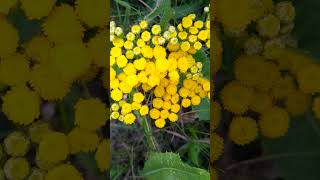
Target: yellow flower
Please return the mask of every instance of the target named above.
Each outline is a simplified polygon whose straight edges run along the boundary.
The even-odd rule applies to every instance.
[[[203,41],[207,40],[209,38],[210,32],[211,31],[205,30],[201,30],[198,35],[198,39],[199,39]]]
[[[180,46],[181,50],[186,52],[187,51],[190,49],[190,43],[187,41],[183,41],[185,42],[182,42]]]
[[[154,35],[157,35],[161,33],[161,29],[160,25],[153,25],[151,31]]]
[[[120,115],[120,113],[118,112],[112,112],[110,115],[111,119],[119,119]]]
[[[72,154],[74,154],[82,152],[93,152],[96,148],[98,145],[99,138],[96,132],[93,132],[89,131],[76,127],[67,135],[67,137],[69,148],[69,152]]]
[[[98,99],[93,98],[89,99],[82,99],[77,102],[75,106],[75,124],[79,126],[81,128],[92,131],[96,130],[105,124],[107,119],[107,109],[103,103]],[[90,119],[90,121],[87,120]]]
[[[182,107],[186,108],[190,106],[191,106],[191,102],[190,99],[185,98],[181,100],[183,101],[181,103]]]
[[[94,0],[89,2],[85,0],[78,0],[74,3],[76,3],[76,11],[78,15],[83,22],[91,27],[93,27],[104,26],[107,20],[107,16],[105,12],[107,11],[107,2],[103,0]]]
[[[125,40],[124,47],[124,48],[128,50],[129,49],[133,49],[133,47],[134,45],[132,41],[127,40],[126,42]]]
[[[111,92],[111,98],[115,101],[120,101],[122,99],[123,93],[118,89],[113,89]]]
[[[52,169],[49,170],[45,178],[45,180],[53,180],[62,179],[79,180],[83,180],[83,178],[78,170],[73,166],[69,164],[62,164],[57,166]]]
[[[202,44],[198,41],[196,42],[195,42],[193,46],[196,50],[200,50],[202,48]]]
[[[166,87],[166,91],[169,95],[173,95],[177,93],[177,87],[174,85],[170,85]]]
[[[203,21],[199,20],[195,22],[194,25],[195,27],[199,29],[203,28],[204,24]]]
[[[253,100],[249,106],[251,110],[256,111],[254,112],[262,113],[266,110],[272,107],[273,103],[274,103],[273,100],[272,96],[269,95],[269,94],[257,91],[256,90],[253,94]]]
[[[302,91],[298,90],[295,90],[291,91],[287,94],[285,102],[285,108],[291,116],[294,116],[303,115],[307,109],[311,106],[311,95],[303,93]]]
[[[147,105],[143,105],[140,109],[139,111],[141,116],[143,116],[147,115],[149,111],[149,107]]]
[[[28,133],[32,142],[36,143],[40,143],[42,139],[45,134],[51,132],[51,130],[49,126],[49,123],[41,121],[37,121],[37,122],[32,123],[28,130]]]
[[[285,135],[287,133],[289,126],[289,114],[283,109],[276,107],[272,107],[264,112],[261,117],[259,121],[259,125],[261,132],[262,135],[269,138],[278,138]]]
[[[159,128],[163,128],[165,126],[166,122],[165,120],[160,118],[160,119],[155,120],[155,126]]]
[[[184,98],[188,96],[190,92],[187,88],[183,87],[179,89],[179,95]]]
[[[116,58],[122,55],[122,53],[121,48],[117,47],[112,47],[110,53],[112,56]]]
[[[59,132],[50,132],[45,135],[44,135],[42,140],[39,145],[38,156],[40,161],[51,163],[57,163],[63,161],[68,157],[69,151],[67,137],[63,134]],[[54,147],[60,147],[58,148],[52,148]]]
[[[139,24],[141,28],[142,29],[146,29],[148,26],[148,22],[146,20],[142,20]]]
[[[180,110],[180,105],[178,104],[175,104],[171,105],[171,112],[176,113],[178,113]]]
[[[53,45],[52,44],[46,37],[42,36],[38,36],[33,38],[32,39],[32,40],[26,44],[25,50],[27,56],[37,62],[48,62],[48,61],[50,57],[51,49]]]
[[[182,20],[182,25],[184,28],[188,28],[192,26],[193,22],[192,18],[188,17],[184,17]]]
[[[103,31],[102,31],[98,33],[92,38],[91,38],[87,44],[90,56],[92,57],[93,63],[94,64],[100,67],[106,67],[107,65],[107,60],[106,62],[107,57],[107,53],[100,53],[108,50],[105,44],[106,40],[107,41],[106,37],[106,33]],[[111,59],[110,61],[110,65],[112,65],[111,63]]]
[[[297,78],[298,83],[301,90],[306,93],[315,93],[320,91],[320,83],[317,82],[320,82],[320,66],[315,64],[311,64],[311,65],[302,66],[300,71],[298,71]]]
[[[154,107],[158,109],[162,108],[163,104],[163,100],[159,98],[154,98],[152,102],[153,107]]]
[[[151,36],[150,32],[146,31],[144,31],[141,35],[141,39],[146,42],[150,41],[151,37]]]
[[[98,147],[98,149],[95,155],[95,159],[97,163],[98,167],[99,168],[101,172],[105,172],[110,166],[110,140],[105,139],[105,140],[102,141]]]
[[[270,38],[274,37],[279,33],[280,27],[280,21],[276,16],[272,15],[269,15],[265,17],[264,18],[259,20],[257,24],[257,28],[260,35],[266,37]]]
[[[11,120],[15,123],[21,124],[22,125],[26,125],[32,123],[39,116],[40,112],[40,99],[38,95],[34,92],[30,90],[25,87],[15,87],[8,91],[6,95],[4,95],[2,99],[3,101],[2,110],[9,120]],[[17,113],[17,110],[19,110],[19,113]]]
[[[187,32],[183,31],[178,33],[178,37],[182,40],[185,40],[187,38],[188,34]]]
[[[39,1],[37,4],[37,6],[34,5],[34,1],[30,0],[21,0],[21,7],[24,12],[29,19],[40,19],[46,16],[48,16],[51,10],[54,6],[55,2],[54,0],[49,0]]]
[[[16,131],[15,131],[11,133],[4,139],[4,148],[7,154],[8,154],[12,156],[24,156],[28,151],[30,147],[30,142],[24,134],[20,132]]]
[[[201,102],[201,98],[198,96],[194,96],[191,98],[191,102],[193,106],[196,106],[200,104]]]
[[[153,56],[153,49],[149,46],[145,46],[141,48],[141,52],[143,56],[143,57],[151,59]]]
[[[170,113],[168,117],[168,119],[172,122],[176,122],[178,119],[178,115],[174,113]]]
[[[59,72],[64,79],[69,80],[74,80],[78,78],[82,75],[87,72],[88,68],[89,69],[92,62],[90,58],[89,52],[85,45],[86,44],[84,44],[80,42],[74,42],[72,43],[64,43],[60,45],[56,45],[53,49],[53,53],[52,58],[49,65],[51,66]]]
[[[142,93],[138,92],[139,93],[135,93],[133,96],[133,101],[138,103],[142,103],[144,99],[144,95]]]
[[[153,119],[158,119],[160,116],[160,111],[157,109],[154,108],[150,110],[150,117]]]
[[[45,178],[46,172],[46,171],[36,168],[32,168],[30,174],[28,178],[28,180],[43,180]]]
[[[158,86],[154,89],[154,93],[156,97],[163,97],[165,93],[165,91],[164,87],[160,86]]]
[[[218,160],[218,159],[223,153],[224,147],[224,143],[223,138],[218,135],[219,134],[214,133],[214,134],[210,136],[210,141],[213,143],[210,143],[210,161],[213,162],[217,160]]]
[[[123,116],[124,115],[125,115],[131,112],[132,110],[131,104],[128,103],[124,103],[122,106],[121,112]]]
[[[30,167],[29,163],[28,162],[25,158],[9,158],[11,159],[7,160],[3,167],[4,171],[5,174],[8,179],[13,180],[19,179],[20,180],[24,179],[29,175]]]
[[[160,77],[156,74],[151,74],[148,79],[148,85],[152,87],[153,87],[160,84]]]
[[[141,59],[136,59],[133,63],[135,68],[138,70],[144,70],[146,66],[147,63],[145,58],[139,58]]]
[[[123,55],[120,55],[120,56],[116,58],[116,61],[119,68],[122,68],[126,66],[128,62],[127,58]]]
[[[170,116],[168,115],[170,114],[168,110],[161,110],[160,112],[160,116],[162,119],[166,119]]]
[[[139,34],[141,30],[140,26],[138,25],[133,25],[131,28],[132,33],[137,34]]]
[[[171,100],[172,103],[174,104],[178,103],[179,99],[180,99],[179,94],[175,93],[177,94],[172,95]]]
[[[124,123],[127,124],[133,124],[135,122],[136,118],[136,116],[132,113],[128,113],[130,114],[126,114],[124,117]]]
[[[256,123],[255,120],[249,117],[234,117],[232,121],[229,128],[229,136],[232,141],[238,145],[245,145],[250,143],[255,140],[258,134],[258,128]]]
[[[29,64],[25,56],[24,56],[20,54],[15,54],[15,55],[5,58],[2,59],[0,63],[0,82],[7,85],[23,85],[28,79],[30,75],[29,68]]]
[[[232,112],[237,114],[241,114],[247,111],[251,102],[253,99],[253,91],[250,89],[246,87],[241,85],[237,82],[232,82],[224,86],[223,90],[221,92],[221,98],[225,109]]]
[[[17,0],[2,0],[0,3],[0,12],[3,14],[8,14],[10,10],[17,2]]]
[[[75,41],[78,42],[82,39],[84,29],[78,19],[72,7],[68,5],[64,4],[65,5],[57,6],[53,9],[48,17],[43,24],[43,29],[44,33],[48,38],[51,41],[55,43],[61,44],[62,43]],[[65,28],[60,28],[63,27]]]

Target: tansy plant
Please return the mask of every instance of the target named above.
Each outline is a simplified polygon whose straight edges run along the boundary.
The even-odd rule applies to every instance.
[[[294,27],[295,9],[291,1],[281,1],[276,3],[271,0],[259,0],[255,1],[247,0],[225,0],[216,2],[217,17],[218,23],[222,25],[223,34],[234,42],[234,47],[237,53],[233,59],[221,58],[221,54],[217,53],[214,60],[215,72],[218,71],[231,79],[215,86],[220,86],[214,90],[213,117],[211,121],[211,151],[212,175],[216,180],[218,172],[226,176],[223,172],[228,173],[228,170],[232,170],[234,166],[226,167],[225,171],[216,168],[217,162],[223,153],[224,149],[224,138],[215,131],[217,129],[223,129],[219,124],[227,124],[230,126],[226,130],[225,136],[235,144],[239,146],[245,146],[251,144],[256,140],[265,138],[272,139],[276,139],[283,138],[290,129],[290,121],[295,117],[304,115],[306,111],[312,109],[316,118],[320,119],[320,101],[317,95],[320,91],[320,65],[308,54],[297,49],[297,41],[291,33]],[[222,113],[228,113],[232,115],[229,121],[222,118]],[[216,49],[222,50],[220,42],[213,47]],[[234,11],[234,7],[238,8]]]
[[[147,21],[143,20],[136,24],[131,26],[130,32],[124,32],[121,26],[117,26],[113,20],[110,24],[110,39],[112,46],[110,56],[110,85],[112,102],[110,118],[124,123],[130,125],[142,119],[146,119],[154,124],[158,128],[164,128],[168,122],[175,122],[179,120],[179,113],[189,108],[200,105],[202,101],[207,101],[210,97],[210,81],[202,74],[203,64],[194,55],[199,51],[210,49],[210,18],[209,13],[204,21],[197,18],[195,14],[190,14],[182,18],[182,21],[175,26],[162,27],[158,24],[151,24]]]
[[[92,92],[92,88],[88,88],[86,84],[95,83],[100,85],[93,88],[97,89],[108,81],[106,77],[107,67],[106,43],[107,1],[103,0],[77,0],[72,3],[53,0],[44,0],[36,2],[32,0],[0,0],[0,63],[1,109],[4,116],[1,116],[1,131],[3,138],[0,159],[0,179],[17,180],[27,179],[32,180],[47,180],[68,179],[77,180],[88,179],[87,175],[92,173],[103,179],[107,179],[106,172],[109,167],[109,141],[102,129],[106,124],[108,117],[106,104],[102,101],[102,97]],[[91,160],[90,166],[93,170],[86,168]],[[86,169],[79,172],[79,167]]]

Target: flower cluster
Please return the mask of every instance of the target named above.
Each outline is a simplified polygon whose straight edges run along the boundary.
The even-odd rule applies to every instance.
[[[44,179],[48,180],[65,179],[73,179],[82,180],[83,176],[72,163],[71,157],[83,153],[92,153],[101,173],[105,173],[109,167],[109,141],[103,137],[101,132],[108,119],[107,108],[104,102],[97,98],[91,97],[90,92],[80,94],[75,100],[75,105],[68,105],[74,115],[74,121],[65,115],[52,114],[47,119],[43,104],[59,105],[64,104],[64,99],[71,91],[72,85],[86,88],[86,84],[100,77],[101,72],[107,73],[107,35],[106,28],[107,18],[106,14],[107,2],[103,0],[76,0],[74,6],[69,4],[52,0],[44,0],[36,3],[31,0],[0,1],[0,65],[1,109],[7,119],[19,127],[14,129],[4,140],[3,145],[4,150],[1,154],[1,160],[5,161],[0,174],[0,179],[18,180],[23,179]],[[8,18],[8,13],[23,10],[27,24],[35,20],[42,24],[38,34],[26,38]],[[52,107],[49,111],[55,112],[58,108]],[[70,125],[61,125],[60,121]],[[101,81],[106,82],[104,76]]]
[[[204,98],[210,98],[210,81],[202,75],[203,64],[193,56],[197,51],[210,48],[210,18],[208,14],[206,21],[197,20],[195,13],[182,18],[182,21],[176,26],[170,26],[166,30],[158,24],[150,25],[148,21],[144,20],[135,25],[131,26],[131,31],[125,34],[122,28],[116,26],[115,22],[110,22],[110,38],[112,45],[110,59],[110,82],[111,96],[113,103],[111,106],[111,119],[116,119],[126,124],[132,124],[139,118],[152,118],[156,127],[162,128],[166,125],[166,121],[175,122],[179,119],[179,113],[181,109],[199,105]]]
[[[214,115],[211,125],[214,142],[211,147],[218,150],[212,151],[211,158],[213,164],[221,156],[223,149],[223,139],[214,132],[221,120],[222,109],[231,113],[233,117],[229,126],[228,138],[237,145],[243,146],[255,141],[259,134],[265,137],[273,139],[282,137],[288,132],[290,124],[290,118],[303,115],[307,110],[311,108],[313,101],[313,110],[316,118],[320,118],[320,103],[317,93],[319,93],[320,69],[320,65],[315,62],[313,58],[306,53],[297,49],[297,43],[291,33],[294,27],[295,9],[291,1],[282,1],[275,3],[271,0],[260,0],[256,1],[242,0],[237,1],[233,0],[217,1],[217,18],[222,25],[225,34],[231,37],[235,38],[236,43],[240,45],[239,52],[232,65],[231,71],[234,76],[233,80],[227,82],[219,92],[215,92],[213,109]],[[221,58],[216,58],[217,69],[221,71],[227,71],[220,69],[221,62]],[[218,42],[216,48],[220,49],[221,45]],[[238,11],[232,11],[236,5]]]

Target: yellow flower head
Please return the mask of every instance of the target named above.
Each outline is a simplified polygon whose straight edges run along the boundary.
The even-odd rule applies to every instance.
[[[96,132],[92,132],[76,127],[67,135],[68,145],[69,143],[69,152],[73,154],[74,154],[82,152],[93,152],[96,148],[98,145],[99,138]]]
[[[62,164],[58,166],[57,166],[50,170],[48,172],[45,178],[45,180],[53,180],[62,179],[79,180],[83,180],[83,178],[80,173],[76,168],[69,164]]]
[[[35,4],[33,0],[21,0],[21,7],[24,12],[29,19],[40,19],[46,16],[48,16],[55,3],[55,0],[45,0],[37,2],[35,6]]]
[[[102,141],[98,147],[98,148],[95,155],[95,159],[97,163],[98,167],[99,168],[101,172],[105,172],[110,166],[110,141],[106,139]]]
[[[40,112],[40,99],[38,95],[34,92],[30,90],[25,87],[16,87],[11,90],[7,92],[8,93],[4,96],[3,97],[3,102],[2,109],[4,113],[8,118],[8,119],[13,121],[13,122],[18,124],[25,125],[32,123],[39,116]],[[17,113],[17,110],[19,110],[19,113]]]
[[[91,27],[102,26],[104,26],[107,21],[107,14],[105,13],[107,10],[107,2],[103,0],[93,0],[89,1],[83,0],[77,0],[76,3],[76,11],[78,15],[83,22]]]
[[[7,160],[3,168],[4,168],[4,172],[7,178],[10,179],[14,180],[15,179],[24,179],[29,175],[30,167],[29,163],[28,162],[25,158],[9,158],[11,159]]]
[[[258,134],[258,127],[256,121],[251,118],[247,117],[234,117],[232,121],[229,128],[229,136],[232,141],[238,145],[245,145],[250,143],[255,140]]]
[[[107,109],[103,103],[98,99],[91,98],[93,99],[83,99],[79,100],[75,106],[75,124],[79,126],[81,128],[92,131],[96,130],[104,125],[107,119]]]

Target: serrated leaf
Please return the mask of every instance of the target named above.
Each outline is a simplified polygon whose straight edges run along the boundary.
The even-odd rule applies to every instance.
[[[196,112],[196,114],[199,119],[200,120],[204,120],[209,121],[210,119],[210,103],[208,99],[206,98],[207,99],[202,99],[201,103],[199,104],[201,105],[196,106],[192,106],[192,110]]]
[[[151,154],[149,159],[147,160],[145,164],[142,172],[142,176],[148,180],[208,180],[211,178],[210,177],[209,173],[205,170],[198,168],[192,167],[188,165],[183,162],[178,154],[168,152],[166,153],[153,153]]]
[[[164,7],[164,13],[162,17],[161,18],[160,23],[161,29],[166,29],[169,23],[169,22],[173,17],[174,13],[173,9],[169,6],[168,7]]]

